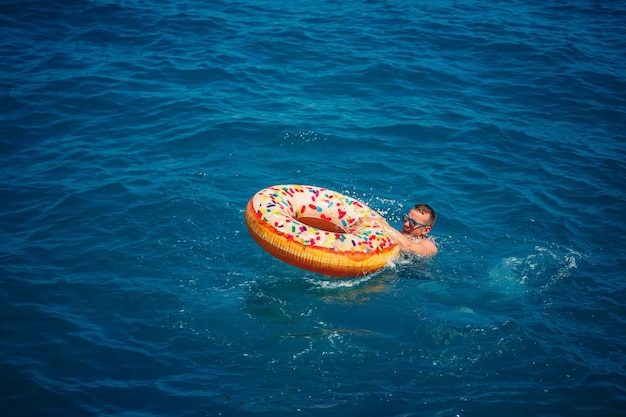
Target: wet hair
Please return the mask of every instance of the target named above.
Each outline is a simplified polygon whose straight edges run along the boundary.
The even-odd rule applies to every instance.
[[[427,204],[417,204],[412,208],[423,214],[425,214],[429,215],[430,221],[430,223],[429,221],[431,227],[433,226],[436,220],[436,214],[433,208]]]

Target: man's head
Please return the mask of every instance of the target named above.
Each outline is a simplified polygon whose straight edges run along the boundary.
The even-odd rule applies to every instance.
[[[429,233],[436,220],[436,214],[433,208],[426,204],[417,204],[406,214],[404,215],[403,234],[415,237],[422,237]]]

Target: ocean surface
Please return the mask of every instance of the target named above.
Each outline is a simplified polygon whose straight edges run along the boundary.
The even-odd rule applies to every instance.
[[[620,416],[626,408],[626,3],[616,1],[240,0],[165,2],[150,0],[102,1],[4,1],[0,1],[0,279],[0,407],[3,416],[556,416]],[[271,256],[254,242],[242,217],[248,200],[264,187],[285,183],[324,186],[365,202],[401,229],[401,216],[419,201],[433,205],[439,218],[431,234],[440,252],[433,260],[404,255],[371,276],[337,279],[295,268]]]

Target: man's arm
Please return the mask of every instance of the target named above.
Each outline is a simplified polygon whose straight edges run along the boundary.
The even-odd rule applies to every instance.
[[[399,247],[402,251],[414,253],[420,255],[432,257],[439,251],[432,241],[426,238],[423,238],[417,241],[410,239],[385,222],[384,224],[381,224],[382,228]]]
[[[405,252],[409,252],[420,255],[432,257],[438,252],[438,250],[434,243],[430,239],[424,238],[417,241],[410,239],[402,233],[394,228],[381,218],[368,218],[366,222],[378,226],[383,229],[400,249]]]

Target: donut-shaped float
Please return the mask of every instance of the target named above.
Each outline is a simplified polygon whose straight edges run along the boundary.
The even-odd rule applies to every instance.
[[[365,221],[360,222],[358,226],[353,225],[356,220],[380,217],[376,212],[357,200],[328,189],[303,185],[276,185],[259,191],[250,200],[245,209],[245,221],[250,234],[261,247],[278,259],[303,269],[332,276],[354,276],[367,274],[384,267],[387,262],[398,254],[399,249],[386,233],[380,228]],[[349,231],[351,224],[355,230]]]

